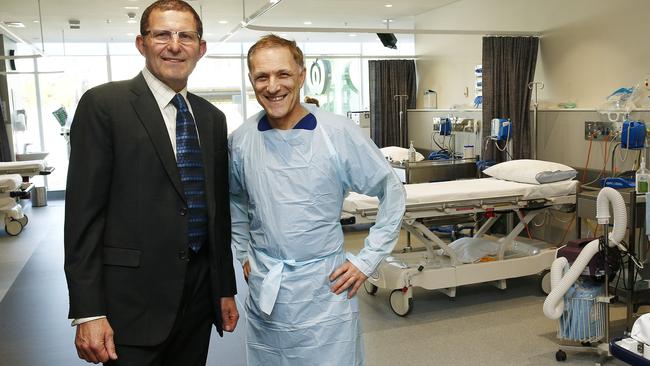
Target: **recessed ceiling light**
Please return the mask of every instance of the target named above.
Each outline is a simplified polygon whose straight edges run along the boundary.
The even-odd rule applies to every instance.
[[[129,10],[139,10],[139,7],[137,6],[125,6],[124,9]]]
[[[127,23],[132,24],[138,23],[137,22],[136,18],[135,20],[136,15],[135,12],[129,12],[126,14],[128,18]]]
[[[274,4],[280,1],[281,0],[269,0],[269,3]]]
[[[352,34],[354,33],[347,35],[350,37],[355,37],[358,35],[356,34]]]
[[[388,8],[390,8],[394,5],[390,4],[385,4],[384,6]]]
[[[219,20],[218,23],[221,24],[228,24],[228,21],[226,20]]]
[[[304,25],[310,25],[313,23],[310,21],[306,21],[305,20]]]
[[[38,20],[33,20],[33,23],[40,23],[40,21]]]
[[[25,26],[22,22],[16,21],[7,21],[3,22],[6,26],[14,28],[24,28]]]
[[[391,19],[383,19],[382,22],[385,23],[391,23],[395,20]]]

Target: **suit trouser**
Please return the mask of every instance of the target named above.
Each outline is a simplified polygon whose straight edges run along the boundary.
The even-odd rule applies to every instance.
[[[211,297],[207,248],[203,247],[198,253],[194,253],[189,248],[190,256],[187,270],[183,296],[176,319],[169,336],[162,344],[154,346],[142,346],[116,345],[116,350],[118,357],[116,361],[105,363],[106,366],[192,366],[205,365],[207,357],[209,342],[214,315],[213,303]]]

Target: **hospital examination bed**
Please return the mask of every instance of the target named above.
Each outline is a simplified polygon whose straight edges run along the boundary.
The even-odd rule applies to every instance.
[[[15,236],[19,234],[28,223],[28,217],[23,213],[22,206],[18,203],[18,199],[27,198],[30,192],[33,188],[33,184],[28,182],[23,182],[22,176],[18,174],[4,174],[0,176],[0,213],[4,216],[5,230],[9,235]]]
[[[0,162],[0,214],[4,215],[5,232],[10,235],[15,236],[21,233],[23,229],[28,223],[28,218],[23,212],[22,207],[18,201],[20,199],[29,198],[34,185],[28,181],[36,175],[49,175],[55,168],[48,166],[45,160],[27,160],[29,161]]]
[[[19,174],[24,178],[28,179],[36,175],[49,175],[54,169],[53,167],[49,167],[44,160],[29,160],[27,161],[0,162],[0,175],[11,174]]]
[[[494,178],[475,179],[404,185],[407,196],[402,228],[424,244],[424,248],[411,248],[409,244],[405,250],[393,253],[385,259],[364,285],[369,294],[373,294],[380,288],[392,290],[390,296],[390,307],[398,315],[405,316],[412,310],[413,286],[434,290],[440,290],[452,298],[456,296],[456,288],[463,285],[493,281],[498,288],[506,289],[505,279],[536,274],[548,269],[555,257],[555,249],[534,247],[515,239],[535,216],[549,208],[572,210],[575,206],[578,181],[571,180],[542,184],[530,184],[513,182]],[[428,227],[433,223],[454,222],[474,222],[476,227],[471,238],[459,239],[474,247],[491,247],[488,254],[470,263],[460,250],[455,250]],[[351,192],[344,201],[342,218],[355,223],[373,223],[379,207],[377,198]],[[516,214],[520,221],[507,235],[500,237],[487,235],[489,230],[501,215],[510,212]]]

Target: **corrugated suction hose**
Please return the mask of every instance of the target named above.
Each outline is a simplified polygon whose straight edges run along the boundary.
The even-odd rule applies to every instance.
[[[569,289],[575,282],[593,257],[598,251],[598,238],[587,244],[582,250],[571,267],[566,258],[562,257],[555,259],[551,266],[551,291],[547,297],[543,305],[543,311],[546,317],[553,319],[558,319],[562,314],[564,310],[564,304],[563,297]],[[609,223],[610,215],[609,205],[611,204],[614,218],[613,230],[609,233],[609,247],[619,246],[623,250],[627,250],[620,244],[624,237],[627,224],[627,216],[625,203],[620,193],[613,188],[605,187],[599,193],[597,199],[597,213],[596,217],[599,224],[607,225]]]

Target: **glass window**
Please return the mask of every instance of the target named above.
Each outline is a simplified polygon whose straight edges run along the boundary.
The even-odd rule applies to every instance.
[[[68,123],[71,122],[77,103],[85,91],[93,87],[108,82],[106,56],[66,56],[64,57],[46,57],[38,59],[39,70],[62,70],[64,73],[40,74],[39,76],[41,95],[43,136],[45,144],[44,149],[50,154],[47,158],[48,163],[55,168],[54,172],[48,176],[48,190],[61,190],[65,189],[68,161],[68,149],[67,142],[61,134],[61,126],[52,113],[61,107],[65,108],[68,115]]]
[[[9,106],[12,113],[13,145],[15,153],[22,153],[26,151],[43,151],[40,141],[37,103],[35,85],[35,78],[34,74],[16,74],[12,75],[7,75],[7,79],[10,97]],[[16,118],[19,114],[25,117]]]
[[[247,87],[246,95],[247,99],[246,101],[247,109],[247,118],[249,118],[261,111],[264,109],[262,107],[257,100],[254,92],[252,88],[248,86]]]
[[[111,56],[120,55],[129,55],[136,56],[134,55],[140,56],[139,52],[135,45],[135,35],[133,42],[109,43],[108,47],[108,51]]]
[[[68,42],[64,43],[46,43],[44,46],[44,53],[50,56],[61,56],[84,55],[106,55],[106,51],[107,47],[106,43],[87,43]],[[40,48],[40,44],[36,45]]]
[[[198,62],[196,67],[188,81],[188,90],[206,99],[219,108],[226,116],[229,134],[242,124],[244,119],[241,100],[241,60],[239,57],[235,58],[215,58],[205,57]]]
[[[359,58],[321,58],[317,59],[313,58],[306,58],[306,71],[305,94],[319,100],[322,109],[338,114],[344,115],[349,111],[359,111],[362,105],[361,93],[362,85],[361,79],[362,77],[361,66],[359,62]]]
[[[145,65],[145,61],[144,57],[138,54],[139,55],[132,55],[126,56],[122,55],[118,56],[110,56],[111,68],[111,81],[126,80],[131,79],[137,75],[143,69]]]

